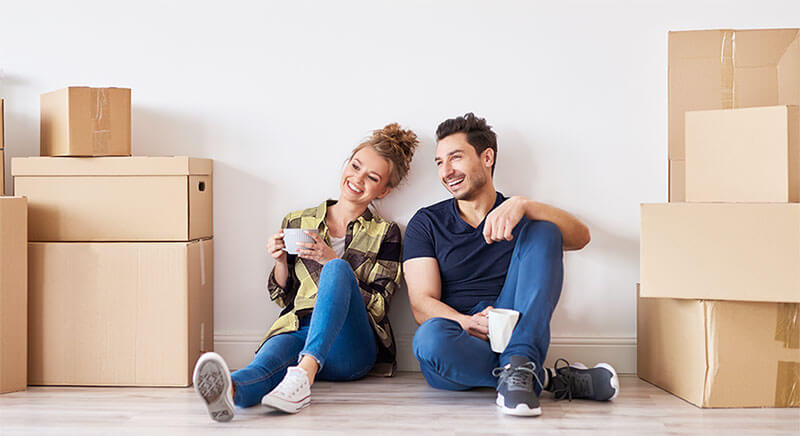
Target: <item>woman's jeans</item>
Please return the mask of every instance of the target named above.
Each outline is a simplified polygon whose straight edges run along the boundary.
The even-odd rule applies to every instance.
[[[370,370],[376,361],[377,347],[374,334],[370,324],[357,280],[349,264],[340,258],[325,263],[321,273],[315,305],[310,317],[301,318],[299,331],[276,335],[267,340],[257,352],[255,358],[246,368],[233,372],[232,377],[235,388],[234,402],[237,406],[246,407],[255,405],[283,379],[289,366],[296,365],[303,355],[310,355],[320,364],[317,379],[332,381],[348,381],[363,378]]]

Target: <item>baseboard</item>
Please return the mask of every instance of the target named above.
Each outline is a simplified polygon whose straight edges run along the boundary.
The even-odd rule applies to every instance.
[[[621,374],[636,374],[636,337],[553,337],[545,366],[552,366],[556,358],[563,358],[571,362],[579,361],[591,366],[599,362],[608,362]],[[225,358],[231,368],[241,368],[247,365],[252,359],[255,351],[263,336],[259,333],[247,332],[224,332],[215,335],[215,350]],[[409,371],[419,371],[419,365],[412,352],[412,335],[396,335],[398,354],[398,369]]]

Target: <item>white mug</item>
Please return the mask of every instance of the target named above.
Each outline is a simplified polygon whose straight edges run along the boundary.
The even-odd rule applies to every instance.
[[[315,229],[307,229],[287,228],[282,230],[284,235],[283,239],[285,246],[284,250],[289,254],[294,255],[298,254],[297,249],[305,247],[298,246],[297,243],[314,243],[313,239],[304,232],[308,231],[316,234],[319,232]]]
[[[520,316],[520,312],[509,309],[491,308],[488,313],[489,335],[491,350],[497,353],[502,353],[505,349],[509,342],[517,322]]]

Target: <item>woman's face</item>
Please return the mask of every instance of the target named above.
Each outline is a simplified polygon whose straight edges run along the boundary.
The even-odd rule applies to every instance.
[[[347,163],[342,175],[340,190],[343,198],[356,203],[369,204],[372,200],[383,198],[392,190],[387,185],[389,180],[390,172],[390,163],[376,152],[372,146],[366,146],[357,152]]]

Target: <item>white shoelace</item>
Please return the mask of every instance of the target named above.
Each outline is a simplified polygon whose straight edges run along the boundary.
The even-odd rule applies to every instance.
[[[308,383],[308,379],[304,370],[296,367],[291,367],[287,370],[287,374],[275,389],[276,393],[288,398],[295,397],[298,393],[304,389],[307,389]]]

